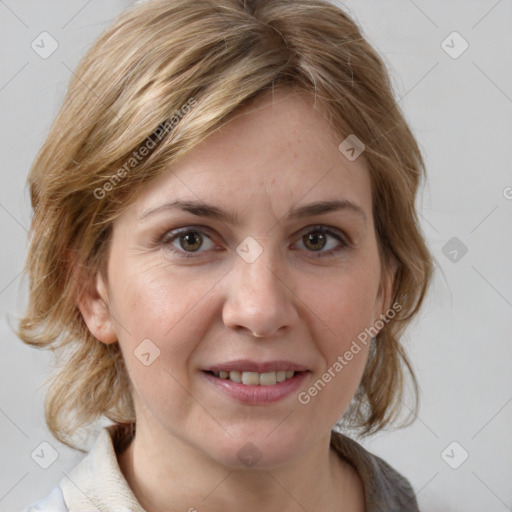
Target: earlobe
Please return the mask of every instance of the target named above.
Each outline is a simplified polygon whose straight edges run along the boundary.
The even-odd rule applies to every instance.
[[[91,279],[89,283],[83,288],[78,300],[78,306],[86,324],[89,330],[93,336],[104,343],[109,344],[116,342],[117,338],[108,302],[107,289],[105,285],[104,280],[100,272],[98,272],[95,279]]]

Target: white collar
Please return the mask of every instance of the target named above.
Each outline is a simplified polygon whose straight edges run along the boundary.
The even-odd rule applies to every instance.
[[[111,425],[103,429],[97,438],[92,449],[84,459],[70,472],[64,476],[59,485],[62,491],[64,499],[70,512],[77,511],[92,510],[99,512],[145,512],[131,490],[119,466],[114,446],[113,437],[118,425]]]

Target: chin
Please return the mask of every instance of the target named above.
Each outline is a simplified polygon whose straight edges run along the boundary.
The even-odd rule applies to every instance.
[[[306,438],[305,434],[301,435],[297,432],[289,432],[281,426],[282,431],[278,433],[279,426],[273,433],[271,429],[262,429],[258,432],[241,430],[231,437],[226,436],[223,442],[215,443],[216,450],[212,451],[213,444],[209,444],[206,453],[216,461],[232,469],[243,469],[268,470],[277,468],[291,463],[307,448],[304,444]]]

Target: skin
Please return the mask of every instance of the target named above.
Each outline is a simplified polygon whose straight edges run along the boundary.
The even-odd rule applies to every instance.
[[[133,386],[138,432],[126,451],[118,455],[120,467],[139,502],[149,512],[176,510],[329,510],[364,511],[364,492],[361,480],[349,464],[329,449],[330,430],[347,408],[358,387],[368,355],[368,346],[361,345],[361,351],[306,405],[299,403],[295,392],[281,401],[263,405],[245,405],[223,394],[205,380],[202,370],[212,364],[241,358],[259,361],[285,360],[303,364],[310,370],[299,391],[307,390],[348,349],[359,334],[389,308],[392,279],[381,267],[372,214],[371,182],[364,155],[351,162],[338,149],[341,139],[320,112],[313,109],[313,97],[289,90],[277,90],[263,96],[198,146],[173,168],[146,185],[141,195],[114,223],[106,278],[98,274],[80,301],[80,309],[91,332],[103,343],[119,342]],[[174,209],[162,209],[139,220],[148,211],[175,199],[202,200],[237,214],[239,225]],[[288,221],[284,217],[291,210],[308,203],[334,199],[350,200],[364,211],[366,219],[347,208]],[[161,354],[147,367],[133,353],[143,339],[151,339]],[[237,254],[235,249],[250,235],[264,251],[250,264]],[[246,467],[236,455],[250,441],[262,456],[254,467]],[[344,235],[349,246],[329,234],[323,242],[308,242],[307,234],[318,233],[317,224]],[[170,240],[176,229],[188,226],[203,243],[194,253],[194,238]],[[319,256],[333,248],[339,250],[329,256]]]

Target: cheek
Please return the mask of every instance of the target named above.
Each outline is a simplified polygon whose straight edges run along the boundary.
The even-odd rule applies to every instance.
[[[321,287],[315,286],[310,294],[310,302],[314,305],[312,309],[319,316],[319,322],[325,325],[332,336],[342,344],[350,343],[350,341],[366,328],[370,326],[375,312],[380,276],[378,261],[374,262],[372,257],[357,260],[347,268],[342,269],[339,273],[334,273],[327,278]]]
[[[120,345],[130,374],[135,382],[140,378],[139,384],[151,387],[156,380],[161,384],[163,378],[168,386],[172,376],[186,387],[191,375],[187,373],[191,357],[213,321],[214,309],[211,303],[210,293],[218,280],[218,276],[211,276],[197,268],[184,271],[170,266],[161,254],[155,254],[154,258],[145,257],[138,261],[127,262],[113,270],[111,288],[114,293],[112,304],[112,312],[118,327],[117,332]],[[146,368],[140,356],[148,353],[144,359],[155,360]],[[190,279],[193,273],[201,274],[196,278]],[[145,382],[149,367],[150,378]]]
[[[319,294],[315,301],[318,318],[314,323],[315,327],[313,334],[317,348],[322,356],[322,367],[319,367],[315,378],[304,391],[298,402],[312,408],[315,417],[322,418],[328,423],[335,423],[342,415],[350,403],[359,386],[367,361],[371,338],[365,330],[371,326],[378,286],[378,275],[366,266],[365,271],[341,273],[327,284],[323,293]]]
[[[322,368],[318,368],[316,379],[306,391],[301,403],[310,402],[318,417],[326,416],[326,421],[337,421],[352,399],[359,385],[366,365],[371,338],[365,330],[372,325],[380,275],[378,259],[369,250],[366,255],[362,255],[330,278],[326,279],[322,288],[315,287],[314,297],[310,296],[312,308],[317,316],[313,337],[316,341],[317,348],[322,355]]]
[[[213,280],[207,277],[190,280],[191,272],[185,273],[176,270],[166,263],[162,256],[155,254],[155,258],[146,258],[142,264],[128,261],[113,273],[112,288],[114,290],[113,311],[119,323],[123,322],[132,337],[136,333],[147,337],[151,333],[160,339],[174,329],[180,329],[187,325],[190,327],[191,322],[185,322],[195,308],[199,306],[213,284]]]
[[[119,343],[135,393],[134,399],[148,411],[159,411],[161,415],[171,414],[176,419],[185,418],[190,405],[187,394],[182,391],[191,388],[190,359],[204,335],[205,329],[208,324],[208,305],[204,299],[212,285],[208,278],[195,280],[191,284],[190,273],[186,279],[163,262],[161,257],[151,263],[147,257],[145,263],[128,262],[113,271],[111,287],[113,294],[111,308],[116,323]]]

